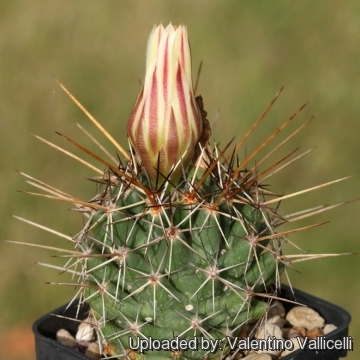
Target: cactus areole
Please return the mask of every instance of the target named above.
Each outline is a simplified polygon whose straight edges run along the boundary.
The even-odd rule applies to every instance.
[[[278,203],[287,196],[278,196],[269,190],[267,181],[279,163],[283,167],[291,162],[287,155],[264,169],[258,168],[267,156],[256,163],[254,158],[303,107],[292,116],[249,156],[237,155],[236,151],[242,146],[254,126],[232,150],[229,143],[222,149],[209,143],[211,131],[201,97],[195,95],[192,78],[190,50],[186,27],[182,25],[176,27],[171,24],[165,28],[161,25],[152,29],[147,45],[145,81],[133,108],[127,127],[131,147],[130,154],[117,145],[127,160],[119,165],[114,158],[113,165],[95,155],[92,156],[109,169],[100,178],[93,179],[100,184],[100,191],[90,202],[83,202],[40,182],[39,186],[50,193],[49,197],[73,203],[85,215],[85,227],[72,239],[75,248],[63,269],[75,274],[80,302],[89,304],[94,329],[103,355],[110,358],[154,360],[177,359],[225,359],[231,352],[229,345],[241,332],[244,326],[264,317],[272,301],[277,298],[281,272],[291,264],[291,258],[283,254],[284,245],[288,243],[287,234],[291,232],[276,230],[287,220],[278,214]],[[255,123],[257,125],[277,98],[278,94]],[[117,142],[106,132],[112,143]]]

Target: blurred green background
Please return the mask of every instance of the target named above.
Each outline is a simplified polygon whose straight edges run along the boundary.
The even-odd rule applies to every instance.
[[[125,126],[144,74],[145,48],[148,34],[154,23],[187,23],[191,43],[194,69],[204,60],[199,90],[203,97],[211,124],[220,108],[220,116],[213,132],[214,138],[224,146],[235,134],[238,141],[282,85],[286,86],[283,93],[264,121],[239,154],[243,158],[245,151],[249,153],[302,104],[310,101],[305,109],[274,143],[279,141],[314,114],[317,118],[284,148],[283,155],[301,145],[301,152],[316,145],[316,151],[271,179],[272,188],[281,193],[288,193],[348,175],[356,175],[348,181],[282,203],[282,214],[326,203],[335,203],[359,197],[360,154],[360,3],[356,1],[225,1],[173,1],[157,0],[147,1],[39,0],[25,1],[13,0],[0,2],[0,143],[1,215],[0,238],[57,246],[69,246],[64,240],[14,219],[9,214],[16,214],[73,236],[83,226],[80,215],[70,210],[71,206],[20,194],[16,190],[34,191],[14,169],[18,169],[85,200],[95,195],[95,185],[84,178],[95,175],[88,169],[35,139],[30,133],[39,135],[79,154],[53,131],[58,131],[73,138],[92,149],[97,149],[76,126],[75,122],[82,124],[115,154],[115,150],[59,88],[51,76],[55,76],[68,87],[90,112],[127,148]],[[37,317],[69,300],[74,294],[74,289],[43,284],[47,281],[67,281],[66,277],[36,265],[35,261],[60,261],[49,257],[54,253],[0,242],[0,340],[4,358],[29,360],[34,358],[30,325]],[[300,264],[291,272],[294,286],[340,305],[353,315],[350,331],[357,350],[360,340],[360,307],[359,256],[324,259]],[[360,217],[360,203],[356,202],[298,223],[298,227],[329,220],[330,224],[290,237],[302,248],[314,253],[357,252],[359,247]],[[278,160],[281,155],[277,152],[272,161]],[[352,352],[347,358],[356,359]]]

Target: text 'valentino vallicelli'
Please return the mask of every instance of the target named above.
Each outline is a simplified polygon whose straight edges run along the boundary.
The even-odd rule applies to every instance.
[[[245,339],[227,337],[221,340],[217,339],[206,339],[202,337],[194,337],[188,340],[176,338],[170,339],[164,339],[160,340],[150,337],[146,339],[137,337],[134,339],[129,336],[129,346],[132,350],[136,350],[143,354],[146,351],[159,351],[180,350],[184,351],[191,350],[195,351],[199,350],[207,351],[210,353],[214,353],[227,347],[231,350],[261,351],[273,351],[294,350],[294,342],[289,339],[278,339],[274,336],[270,336],[266,339],[257,339],[243,338]],[[314,339],[296,337],[300,349],[304,350],[307,349],[315,351],[344,350],[353,351],[353,340],[351,336],[346,336],[341,339],[334,340],[321,336]]]

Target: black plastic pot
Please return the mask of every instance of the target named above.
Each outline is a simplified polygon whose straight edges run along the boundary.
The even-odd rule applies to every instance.
[[[342,308],[336,305],[296,289],[294,289],[295,296],[297,302],[305,305],[317,311],[325,320],[325,324],[333,324],[337,326],[337,329],[325,336],[326,339],[331,340],[341,340],[348,335],[348,329],[351,319],[350,314]],[[300,349],[293,352],[287,356],[282,358],[282,360],[338,360],[339,358],[346,357],[347,353],[347,349],[338,350],[316,351],[308,349],[302,350]],[[293,300],[293,296],[289,287],[282,285],[281,297]],[[288,310],[292,307],[291,303],[283,302],[285,309]]]
[[[56,341],[56,334],[59,329],[67,329],[74,337],[80,322],[69,320],[76,317],[78,301],[76,301],[67,309],[68,304],[62,306],[36,320],[32,327],[35,339],[36,360],[89,360],[89,357],[74,349],[68,347]],[[78,319],[82,320],[87,317],[88,308],[83,305],[78,314]],[[60,315],[67,318],[62,318],[51,315],[53,314]]]
[[[35,336],[36,354],[36,360],[89,360],[90,358],[76,350],[72,349],[61,344],[56,341],[56,333],[59,329],[64,328],[74,335],[75,334],[79,323],[68,319],[53,316],[50,314],[58,314],[70,318],[75,318],[77,309],[76,307],[77,303],[75,303],[67,310],[67,304],[38,319],[33,325],[33,331]],[[351,318],[349,313],[340,307],[310,295],[298,290],[294,289],[296,301],[309,307],[317,311],[321,316],[325,318],[326,323],[333,324],[337,326],[336,330],[326,335],[326,339],[337,340],[341,340],[348,335],[348,328]],[[308,349],[302,350],[300,349],[281,359],[284,360],[336,360],[347,355],[346,349],[338,350],[316,351]],[[293,300],[293,296],[288,286],[283,285],[281,296],[284,298]],[[82,307],[79,313],[79,319],[85,319],[88,308]],[[289,303],[284,302],[285,309],[289,309],[293,306]]]

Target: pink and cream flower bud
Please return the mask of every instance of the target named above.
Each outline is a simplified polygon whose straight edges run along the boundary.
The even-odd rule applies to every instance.
[[[182,25],[175,27],[170,23],[165,29],[162,25],[153,28],[148,40],[146,58],[146,71],[144,85],[137,99],[127,126],[127,130],[130,141],[136,152],[137,157],[142,161],[148,176],[153,183],[159,173],[166,177],[175,168],[171,178],[176,181],[181,175],[182,169],[187,167],[193,156],[195,146],[199,139],[202,129],[202,123],[199,110],[194,95],[192,82],[190,49],[186,27]],[[164,178],[160,175],[160,182]]]

